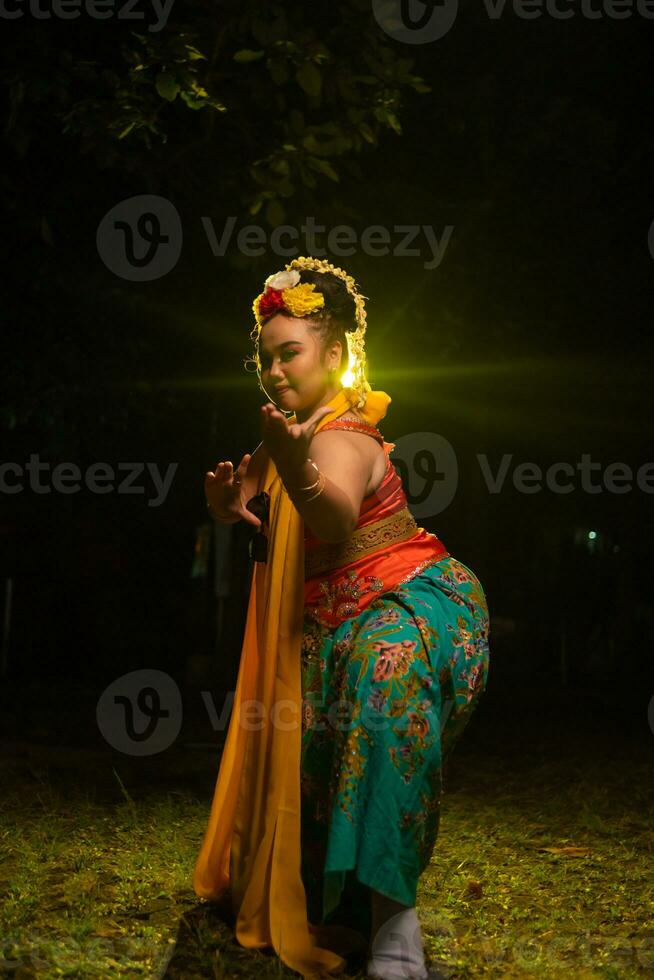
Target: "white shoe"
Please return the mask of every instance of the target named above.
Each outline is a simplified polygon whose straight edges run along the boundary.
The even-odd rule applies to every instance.
[[[373,940],[367,967],[367,976],[376,980],[429,980],[425,962],[421,930],[416,911],[413,907],[399,912],[382,924]]]

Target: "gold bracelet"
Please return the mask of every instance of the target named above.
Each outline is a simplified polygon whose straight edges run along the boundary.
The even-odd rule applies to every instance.
[[[300,503],[304,502],[308,502],[314,499],[318,496],[324,491],[326,483],[326,478],[323,473],[319,471],[319,476],[317,481],[313,486],[320,484],[319,489],[311,496],[303,499],[299,501]],[[292,494],[296,491],[291,491]],[[307,488],[312,490],[313,488]]]
[[[315,463],[311,458],[307,458],[306,462],[310,463],[315,469],[318,475],[317,479],[312,485],[305,487],[300,487],[296,490],[304,491],[308,491],[314,489],[318,484],[321,475],[320,471]]]
[[[310,497],[299,502],[304,503],[309,502],[316,498],[324,491],[326,483],[326,479],[323,473],[320,473],[319,480],[321,483],[321,485],[317,492]]]
[[[314,467],[318,475],[317,480],[312,484],[306,487],[301,487],[293,488],[290,492],[306,491],[310,491],[314,489],[318,485],[320,481],[321,475],[320,471],[315,463],[311,458],[307,458],[306,462],[311,463]],[[282,480],[282,484],[288,495],[289,490],[286,486]]]

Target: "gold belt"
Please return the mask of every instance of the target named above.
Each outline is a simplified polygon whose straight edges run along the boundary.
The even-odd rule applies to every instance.
[[[411,537],[420,529],[409,509],[405,508],[378,521],[371,525],[356,529],[345,541],[334,544],[324,543],[305,555],[305,577],[310,578],[322,572],[349,564],[387,545],[397,543]]]

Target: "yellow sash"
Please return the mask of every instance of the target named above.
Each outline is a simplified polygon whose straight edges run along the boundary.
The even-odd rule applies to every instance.
[[[267,491],[271,499],[267,563],[255,563],[234,702],[206,831],[193,874],[193,888],[199,897],[215,900],[229,893],[236,918],[235,935],[240,944],[251,949],[273,947],[283,962],[306,978],[325,977],[346,965],[340,953],[355,948],[354,932],[345,927],[309,925],[305,891],[301,876],[300,823],[300,770],[302,727],[301,649],[304,596],[304,523],[281,484],[271,459],[256,492]],[[370,391],[361,414],[372,425],[384,417],[391,398],[384,391]],[[317,430],[352,407],[348,389],[342,389],[328,404],[334,411],[320,420]]]

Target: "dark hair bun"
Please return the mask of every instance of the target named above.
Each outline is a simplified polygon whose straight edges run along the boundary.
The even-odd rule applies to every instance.
[[[320,272],[312,270],[300,269],[302,283],[313,283],[318,291],[323,294],[325,301],[324,311],[331,314],[334,319],[342,323],[347,333],[356,330],[356,306],[353,298],[348,291],[344,280],[330,272]]]

